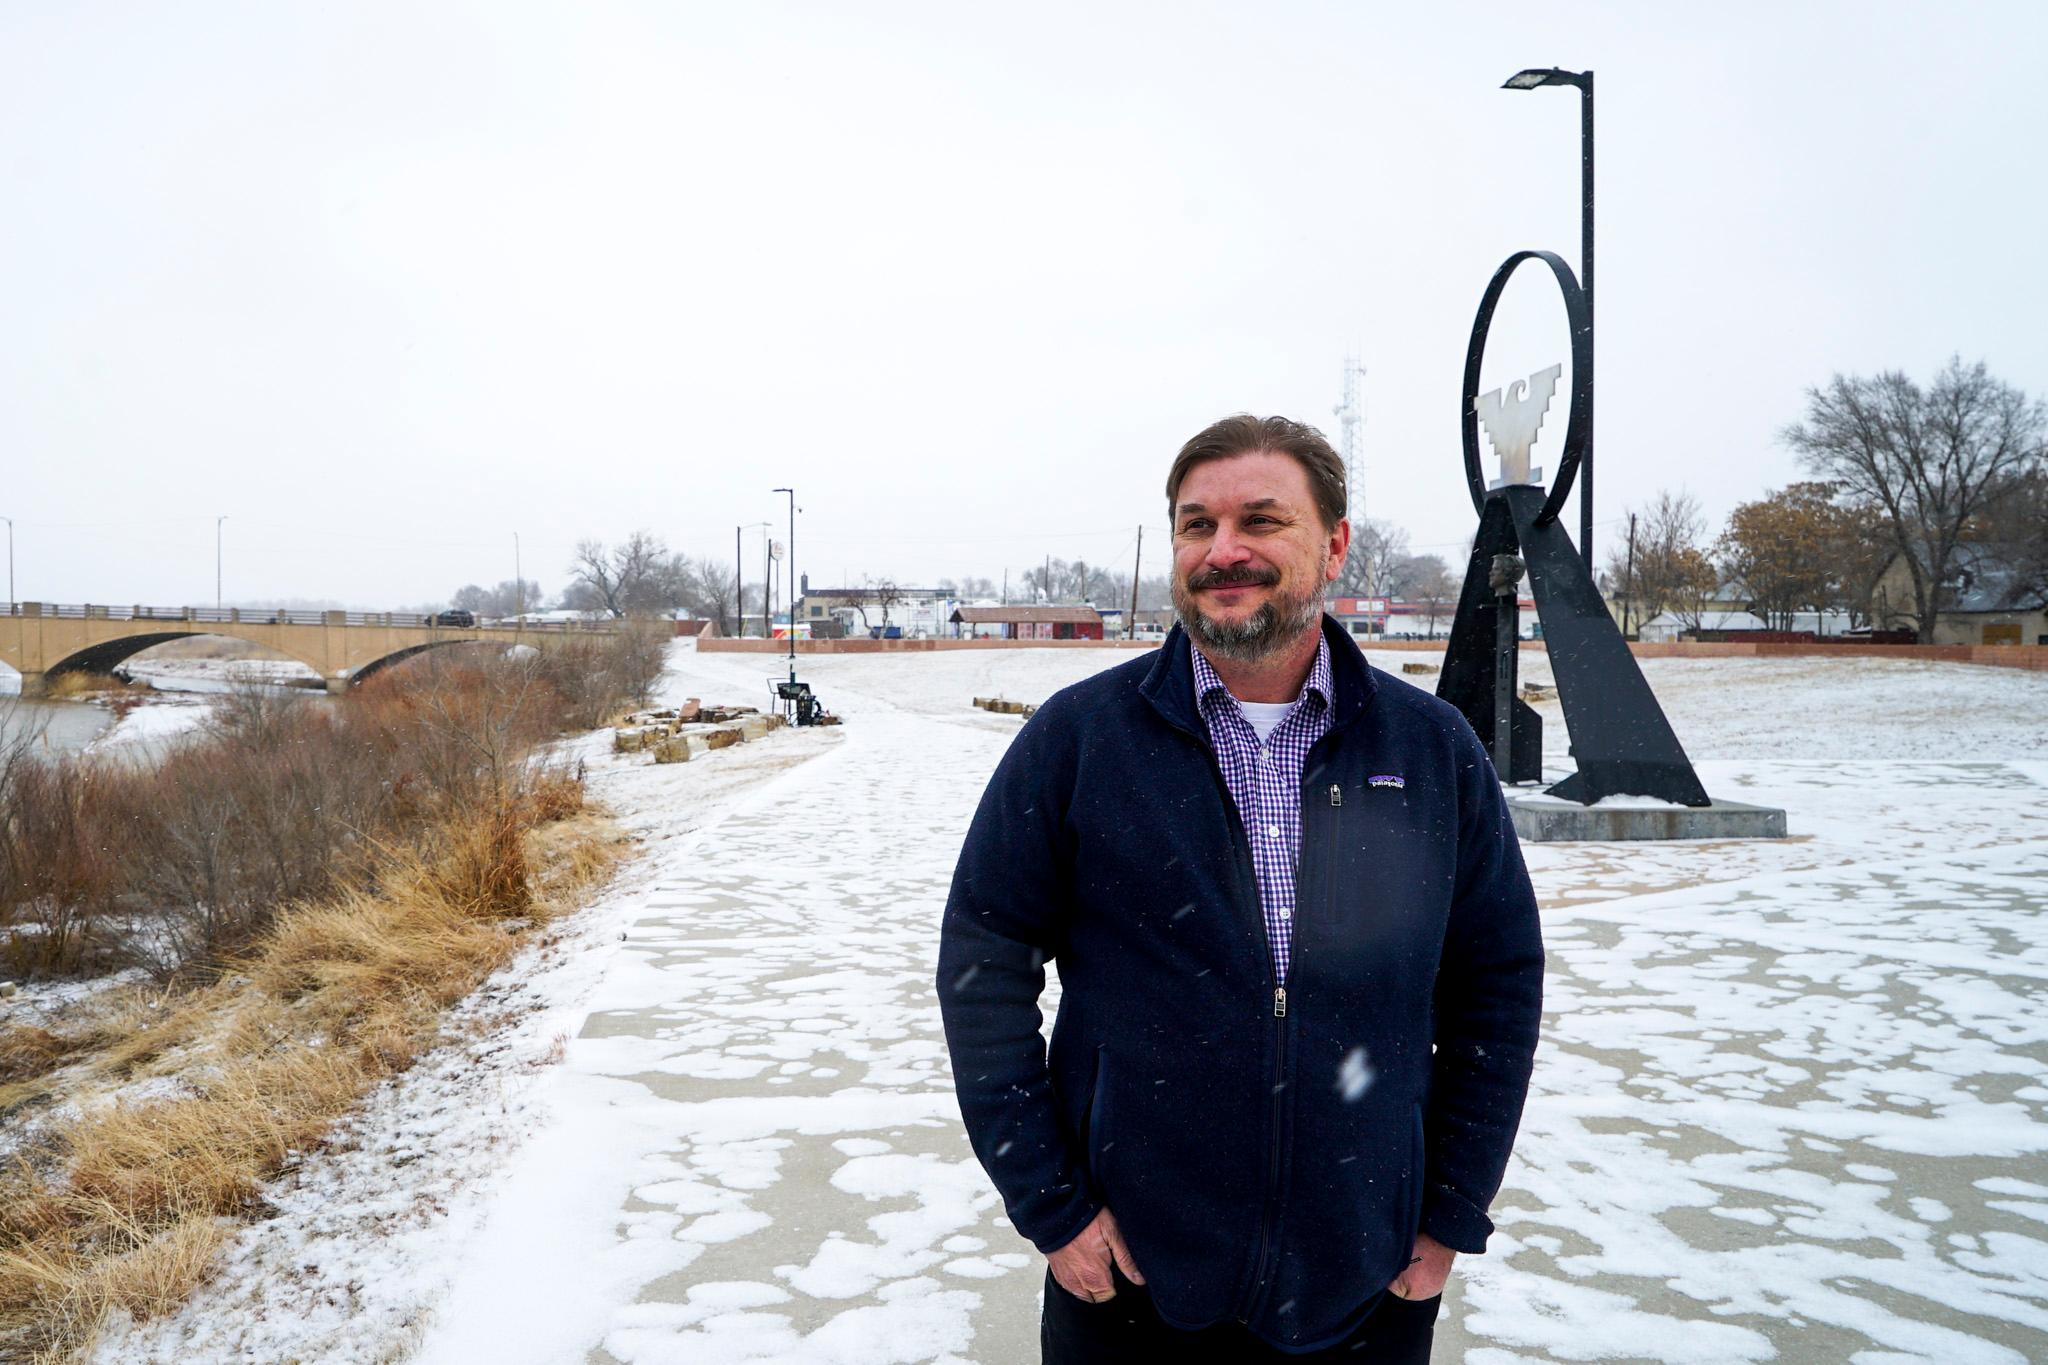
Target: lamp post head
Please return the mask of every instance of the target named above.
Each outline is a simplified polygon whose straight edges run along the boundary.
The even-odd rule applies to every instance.
[[[1502,89],[1526,90],[1555,85],[1572,85],[1584,90],[1591,72],[1572,72],[1556,68],[1529,68],[1518,72],[1505,81]]]

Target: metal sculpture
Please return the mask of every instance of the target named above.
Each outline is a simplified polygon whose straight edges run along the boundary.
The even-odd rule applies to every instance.
[[[1569,266],[1552,252],[1522,251],[1499,266],[1481,299],[1468,347],[1462,393],[1461,432],[1467,484],[1480,520],[1437,694],[1458,706],[1487,745],[1503,781],[1541,781],[1542,718],[1518,697],[1518,584],[1526,569],[1578,768],[1548,793],[1588,805],[1612,795],[1643,795],[1697,808],[1712,804],[1592,581],[1587,562],[1558,520],[1591,439],[1592,331],[1589,305]],[[1480,367],[1496,306],[1513,272],[1532,259],[1548,267],[1561,291],[1571,332],[1572,387],[1556,475],[1547,491],[1529,458],[1563,368],[1559,364],[1483,396],[1477,391]],[[1482,424],[1502,468],[1498,479],[1483,478],[1478,437]],[[1582,508],[1582,522],[1590,524],[1590,505]]]

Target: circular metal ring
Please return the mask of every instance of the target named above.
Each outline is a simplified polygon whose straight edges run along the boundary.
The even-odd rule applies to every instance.
[[[1520,251],[1508,257],[1496,271],[1484,292],[1471,332],[1465,366],[1461,418],[1461,442],[1468,485],[1476,512],[1482,512],[1488,492],[1481,470],[1476,402],[1480,366],[1494,311],[1510,277],[1523,262],[1535,258],[1550,267],[1564,300],[1571,334],[1572,391],[1562,456],[1537,524],[1546,525],[1556,519],[1571,490],[1589,433],[1588,424],[1592,395],[1591,328],[1583,291],[1566,261],[1549,251]]]

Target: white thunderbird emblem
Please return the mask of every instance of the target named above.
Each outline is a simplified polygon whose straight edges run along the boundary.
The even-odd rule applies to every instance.
[[[1530,452],[1542,425],[1563,369],[1560,363],[1473,399],[1474,410],[1500,462],[1502,476],[1488,485],[1495,489],[1511,484],[1532,484],[1541,481],[1542,470],[1529,467]]]

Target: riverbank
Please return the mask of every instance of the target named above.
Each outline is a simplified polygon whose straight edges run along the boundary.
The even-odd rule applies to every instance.
[[[0,1169],[0,1351],[59,1361],[87,1347],[106,1321],[168,1313],[206,1276],[238,1223],[267,1212],[259,1192],[329,1140],[331,1125],[441,1039],[444,1013],[580,903],[620,857],[619,832],[584,803],[583,787],[552,739],[572,717],[639,699],[628,641],[594,644],[590,656],[426,662],[416,674],[376,679],[338,706],[240,689],[218,698],[215,722],[151,766],[104,762],[100,755],[43,757],[19,745],[0,760],[0,955],[43,981],[17,994],[0,1025],[0,1102],[11,1158]]]
[[[166,746],[203,727],[217,700],[225,694],[253,687],[283,690],[318,705],[329,701],[312,671],[293,661],[192,655],[157,658],[151,653],[124,664],[115,675],[81,679],[65,697],[21,699],[18,673],[0,672],[0,747],[24,732],[33,734],[42,753],[116,753],[137,760],[160,757]]]

